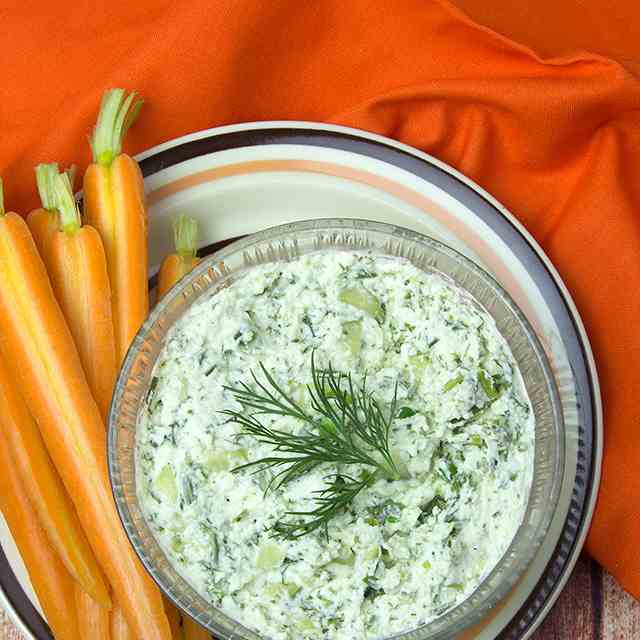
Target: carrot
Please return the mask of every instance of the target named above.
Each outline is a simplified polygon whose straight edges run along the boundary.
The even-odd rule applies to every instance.
[[[110,299],[110,288],[104,251],[100,236],[94,228],[87,225],[82,226],[79,211],[73,195],[71,183],[67,176],[61,174],[53,177],[51,186],[59,212],[59,226],[49,241],[45,263],[48,268],[54,292],[72,333],[90,389],[106,421],[116,376],[115,345]],[[112,625],[122,640],[133,637],[119,604],[115,603],[111,619],[95,610],[95,604],[90,598],[80,598],[80,605],[84,607],[85,618],[79,615],[81,630],[85,621],[86,637],[92,637],[89,625],[95,624],[104,638],[110,638]]]
[[[173,640],[182,640],[181,615],[178,609],[165,597],[163,599],[165,611],[170,624]]]
[[[124,613],[121,607],[116,603],[110,617],[110,636],[111,640],[134,640],[135,638],[131,631],[131,627],[127,623]]]
[[[43,611],[56,640],[79,640],[77,618],[74,607],[74,582],[49,542],[28,497],[27,492],[14,468],[12,457],[4,437],[0,434],[0,465],[2,469],[0,476],[0,507],[18,548]]]
[[[199,262],[199,258],[196,257],[198,228],[196,220],[182,214],[174,222],[174,232],[175,252],[165,257],[160,268],[158,278],[158,298],[162,298],[172,286],[193,269]]]
[[[49,243],[47,264],[54,291],[69,325],[92,393],[101,410],[102,416],[106,421],[116,376],[115,345],[110,299],[110,288],[105,256],[101,239],[96,230],[88,225],[82,226],[80,217],[68,177],[64,175],[56,175],[52,181],[59,212],[59,231],[55,232]],[[132,632],[123,615],[121,607],[117,603],[112,623],[121,639],[133,638]]]
[[[16,372],[19,388],[40,428],[46,445],[66,488],[74,503],[80,520],[90,542],[136,636],[150,640],[170,640],[170,630],[159,592],[135,556],[119,520],[110,488],[107,469],[105,428],[98,407],[92,396],[71,334],[55,297],[44,266],[25,221],[16,213],[5,213],[0,206],[0,348],[9,365]]]
[[[200,261],[196,256],[197,244],[197,221],[184,215],[180,215],[174,222],[174,240],[176,252],[165,257],[159,270],[158,285],[158,299],[164,296],[171,287]],[[183,630],[180,625],[181,621],[185,619],[174,605],[165,598],[164,600],[165,608],[172,630],[174,640],[183,639]]]
[[[11,470],[18,474],[42,526],[46,532],[51,545],[56,551],[67,570],[99,604],[108,609],[111,605],[109,591],[101,570],[85,536],[74,507],[51,460],[37,426],[15,384],[14,377],[0,355],[0,431],[5,441],[12,460]]]
[[[52,234],[44,258],[54,291],[75,342],[89,386],[101,412],[103,419],[107,418],[117,372],[114,331],[112,317],[110,287],[104,250],[100,236],[94,228],[88,225],[82,226],[80,216],[68,176],[64,174],[57,174],[52,180],[59,211],[59,230]]]
[[[102,607],[77,584],[75,586],[75,603],[78,620],[78,626],[80,633],[80,637],[95,640],[109,640],[110,636],[110,628],[109,624],[110,616],[109,611]]]
[[[104,251],[100,237],[96,230],[88,225],[81,226],[81,219],[67,176],[59,175],[52,180],[59,211],[59,231],[55,232],[50,242],[48,252],[49,261],[48,266],[53,288],[71,330],[92,393],[101,410],[102,416],[106,421],[116,376],[115,345],[110,300],[110,288]],[[112,623],[107,616],[107,630],[111,623],[122,640],[134,637],[120,607],[116,602]]]
[[[142,104],[142,100],[135,100],[135,92],[126,97],[123,89],[113,89],[104,94],[98,119],[91,141],[94,162],[88,167],[84,177],[84,191],[85,213],[87,222],[97,229],[103,240],[111,285],[114,329],[115,333],[117,364],[121,363],[136,333],[148,315],[149,305],[148,291],[147,222],[142,176],[138,165],[131,157],[121,152],[124,135],[135,119]]]
[[[211,640],[211,635],[202,627],[191,618],[188,616],[184,616],[183,620],[184,640]]]
[[[58,163],[50,163],[46,164],[39,164],[35,169],[37,185],[41,200],[42,207],[31,211],[27,217],[27,222],[39,251],[46,265],[45,257],[49,240],[59,227],[59,216],[56,199],[53,190],[53,179],[59,172]],[[65,171],[69,177],[72,187],[75,177],[75,165]]]

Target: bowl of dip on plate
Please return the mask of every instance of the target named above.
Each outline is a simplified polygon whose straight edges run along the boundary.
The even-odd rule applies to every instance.
[[[126,530],[139,557],[166,594],[186,612],[221,638],[274,639],[447,638],[475,623],[511,589],[533,558],[554,514],[563,468],[563,422],[557,391],[545,353],[525,317],[497,282],[473,262],[433,239],[399,227],[366,221],[333,219],[288,224],[242,239],[206,259],[159,303],[133,343],[120,374],[110,414],[109,461],[115,499]]]

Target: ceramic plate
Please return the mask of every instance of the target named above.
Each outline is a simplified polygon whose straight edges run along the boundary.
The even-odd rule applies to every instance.
[[[390,222],[427,234],[462,252],[493,274],[520,306],[543,343],[553,367],[561,395],[567,434],[565,473],[559,506],[544,544],[524,577],[507,597],[478,626],[464,634],[465,638],[517,640],[529,637],[555,602],[579,555],[592,515],[599,479],[602,450],[602,413],[596,370],[583,324],[562,280],[536,242],[504,207],[470,180],[435,158],[389,139],[349,128],[302,122],[262,122],[223,127],[200,132],[159,145],[139,156],[150,209],[150,261],[153,275],[161,258],[172,249],[171,219],[181,211],[199,219],[202,253],[208,253],[237,237],[284,222],[327,217],[350,217]],[[0,520],[0,598],[14,621],[28,638],[43,640],[51,638],[21,561],[4,521]]]

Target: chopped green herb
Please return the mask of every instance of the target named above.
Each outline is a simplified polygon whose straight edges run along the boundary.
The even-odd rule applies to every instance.
[[[382,407],[366,388],[366,377],[361,386],[356,387],[350,374],[337,373],[329,363],[328,369],[318,369],[312,352],[311,367],[313,383],[307,388],[313,413],[304,408],[285,392],[262,364],[261,369],[266,380],[265,384],[252,372],[255,389],[244,383],[237,387],[226,387],[243,407],[243,411],[226,410],[222,412],[242,428],[242,434],[253,436],[262,443],[271,444],[279,454],[252,461],[235,468],[234,473],[251,467],[259,470],[280,469],[272,478],[266,489],[276,488],[310,470],[322,462],[332,462],[344,465],[357,464],[373,467],[373,472],[366,472],[359,480],[336,473],[325,489],[317,492],[314,499],[318,506],[315,510],[304,512],[290,512],[286,515],[296,516],[295,522],[278,522],[274,527],[275,534],[288,538],[297,538],[327,524],[339,510],[345,508],[358,493],[380,476],[395,479],[401,475],[389,449],[389,435],[396,412],[397,383],[392,403],[388,409]],[[297,435],[263,425],[260,417],[267,414],[294,417],[312,428],[303,434]],[[301,523],[300,516],[308,516],[312,519]]]
[[[421,512],[418,518],[418,523],[423,524],[428,517],[432,515],[433,512],[436,508],[440,510],[444,510],[447,504],[445,499],[441,495],[437,495],[424,505],[420,507]]]

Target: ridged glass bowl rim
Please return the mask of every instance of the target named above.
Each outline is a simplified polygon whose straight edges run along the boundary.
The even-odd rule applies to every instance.
[[[356,251],[369,249],[366,234],[375,234],[387,239],[390,252],[375,250],[375,254],[408,259],[427,272],[437,272],[467,291],[476,302],[479,296],[467,287],[471,278],[491,292],[494,300],[504,306],[526,338],[527,354],[540,367],[553,435],[552,454],[543,491],[544,499],[540,504],[532,504],[533,489],[540,473],[538,455],[539,442],[536,426],[536,452],[531,493],[524,518],[509,547],[500,560],[471,595],[455,607],[422,627],[390,636],[383,640],[438,640],[450,637],[477,623],[509,593],[529,566],[545,538],[558,503],[564,467],[565,432],[560,399],[552,369],[541,343],[527,319],[511,297],[495,278],[464,255],[433,238],[396,225],[359,219],[326,218],[284,224],[269,228],[234,242],[206,258],[158,303],[140,329],[125,358],[116,383],[108,420],[108,457],[111,486],[121,521],[134,549],[147,571],[170,600],[222,640],[264,640],[261,636],[228,617],[200,596],[174,568],[162,551],[142,515],[135,489],[127,491],[122,479],[121,452],[131,464],[127,469],[135,487],[135,450],[125,450],[119,435],[121,429],[132,430],[122,422],[132,421],[134,441],[138,414],[147,391],[136,390],[137,401],[132,403],[125,397],[129,386],[146,382],[141,378],[133,382],[132,371],[140,358],[150,354],[150,343],[157,350],[153,362],[143,372],[148,382],[164,336],[173,322],[204,294],[221,289],[221,281],[233,280],[236,273],[243,277],[255,265],[284,260],[284,244],[304,235],[349,234],[362,237],[362,246],[346,246],[337,242],[316,250]],[[416,264],[415,253],[399,251],[402,243],[416,243],[433,256],[447,257],[459,270],[458,277],[438,268],[435,258]],[[243,267],[231,271],[226,270],[225,263],[237,256],[243,256]],[[266,244],[266,253],[258,260],[253,260],[248,253]],[[166,323],[164,318],[182,306],[172,323]],[[159,327],[163,336],[158,340],[152,334]],[[512,337],[504,334],[513,351]],[[201,281],[208,276],[210,280],[202,286]],[[529,522],[537,512],[534,526]],[[481,304],[494,318],[492,310]],[[304,250],[301,255],[314,252]]]

